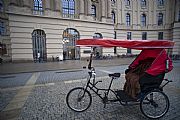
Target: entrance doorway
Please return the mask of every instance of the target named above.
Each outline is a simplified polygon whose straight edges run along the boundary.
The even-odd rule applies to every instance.
[[[75,29],[71,28],[66,28],[68,29],[64,30],[63,35],[63,59],[65,60],[69,59],[73,60],[74,59],[80,59],[80,48],[78,47],[76,47],[76,40],[80,38],[79,32]]]
[[[40,62],[47,61],[47,57],[46,46],[46,35],[44,31],[42,30],[34,30],[32,34],[32,38],[33,50],[33,57],[34,61],[38,61]]]

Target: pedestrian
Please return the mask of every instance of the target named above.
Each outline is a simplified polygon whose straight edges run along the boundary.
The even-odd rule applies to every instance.
[[[37,55],[39,63],[41,62],[40,57],[40,53],[37,53]]]

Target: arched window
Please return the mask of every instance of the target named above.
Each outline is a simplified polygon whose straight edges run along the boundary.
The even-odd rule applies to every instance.
[[[126,6],[130,6],[130,0],[125,0],[125,4]]]
[[[97,6],[93,5],[91,7],[91,15],[94,17],[96,17],[96,7]]]
[[[75,1],[74,0],[62,0],[62,9],[63,9],[63,15],[64,17],[70,17],[71,15],[74,15],[75,14]],[[69,15],[70,15],[70,16]]]
[[[100,33],[95,33],[93,36],[93,38],[103,38],[102,34]]]
[[[43,7],[42,0],[34,0],[34,5],[33,12],[34,14],[38,14],[42,15],[43,9]]]
[[[32,34],[32,38],[33,50],[33,57],[35,61],[39,60],[39,62],[44,61],[48,60],[47,59],[46,44],[46,35],[44,31],[39,29],[35,30],[34,30]]]
[[[141,7],[145,7],[146,5],[146,0],[141,0]]]
[[[111,13],[113,22],[115,25],[116,21],[115,12],[113,11]]]
[[[163,13],[159,13],[158,16],[158,26],[164,25],[163,24]]]
[[[164,0],[157,0],[157,5],[160,6],[164,6]]]
[[[0,11],[1,13],[4,9],[4,5],[2,0],[0,0]]]
[[[130,26],[130,14],[128,12],[126,15],[126,25],[129,26]]]
[[[72,28],[67,28],[67,29],[63,31],[63,42],[62,40],[63,44],[63,59],[79,59],[80,57],[80,48],[78,47],[76,47],[76,40],[79,39],[80,39],[80,35],[78,31],[76,29]]]
[[[146,16],[147,15],[143,14],[141,16],[141,24],[142,26],[146,26]]]
[[[111,0],[111,4],[115,4],[116,1],[115,0]]]

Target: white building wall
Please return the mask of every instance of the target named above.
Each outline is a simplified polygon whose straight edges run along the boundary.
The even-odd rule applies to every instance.
[[[165,0],[165,5],[160,7],[157,6],[156,0],[147,0],[147,7],[140,7],[140,0],[130,0],[131,3],[129,7],[125,5],[125,0],[117,0],[115,4],[111,6],[111,0],[102,0],[97,3],[98,9],[98,16],[95,21],[91,15],[91,10],[92,0],[83,1],[85,0],[78,0],[76,3],[76,17],[72,19],[73,18],[63,18],[62,11],[62,3],[58,0],[54,0],[54,5],[49,1],[45,0],[43,3],[44,7],[44,11],[42,15],[33,15],[32,12],[33,5],[31,0],[23,0],[24,4],[24,7],[18,6],[18,2],[13,5],[9,6],[8,12],[9,14],[9,23],[11,43],[12,55],[12,60],[33,60],[32,41],[32,35],[33,30],[38,29],[45,31],[46,37],[47,57],[49,58],[62,54],[63,52],[62,35],[64,30],[68,28],[73,28],[77,30],[80,34],[80,38],[92,38],[95,33],[101,33],[104,38],[114,38],[114,30],[117,34],[117,39],[127,39],[127,32],[132,32],[132,40],[138,40],[142,39],[142,32],[147,32],[147,40],[158,40],[158,32],[164,32],[164,39],[176,41],[175,47],[172,52],[175,54],[180,54],[179,36],[180,32],[179,28],[180,28],[179,22],[175,22],[178,20],[178,13],[180,9],[180,0]],[[163,22],[164,23],[161,27],[157,25],[157,19],[158,13],[164,13]],[[108,55],[106,54],[114,55],[114,48],[103,48],[103,55]],[[140,18],[142,13],[146,14],[147,19],[145,28],[141,26],[141,20]],[[82,58],[90,55],[84,52],[92,49],[84,47],[80,50]],[[126,27],[126,13],[130,13],[131,17],[131,25]],[[117,47],[117,54],[127,54],[127,49]],[[116,24],[114,25],[111,18],[111,11],[114,11],[116,14]],[[140,52],[136,50],[132,50],[132,54],[137,54]]]
[[[178,55],[180,55],[180,21],[179,23],[175,23],[174,25],[173,34],[173,40],[175,43],[174,49],[173,50],[173,54]]]

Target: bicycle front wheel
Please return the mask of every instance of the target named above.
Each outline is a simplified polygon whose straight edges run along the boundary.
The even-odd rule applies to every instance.
[[[69,108],[77,112],[82,112],[88,109],[90,106],[92,102],[92,97],[90,93],[90,92],[85,89],[81,87],[76,87],[78,88],[75,88],[69,91],[69,92],[66,97],[66,102]]]
[[[166,94],[165,95],[162,91],[158,90],[153,90],[151,91],[145,95],[141,101],[140,106],[141,112],[147,117],[152,119],[156,119],[161,117],[165,115],[168,112],[169,108],[169,100]]]

